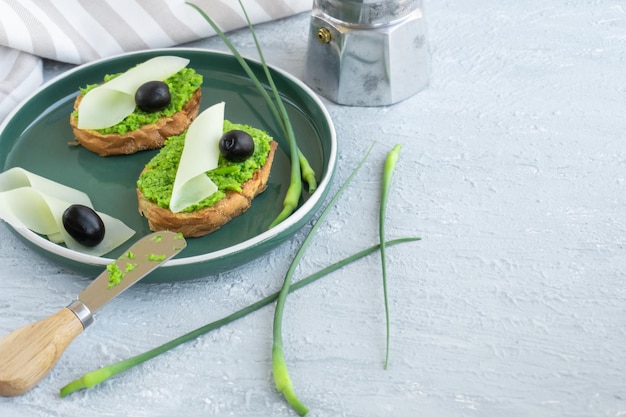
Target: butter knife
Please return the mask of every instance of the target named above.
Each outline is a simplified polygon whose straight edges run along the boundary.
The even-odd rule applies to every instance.
[[[0,341],[0,396],[13,396],[20,395],[30,390],[52,369],[74,338],[93,322],[93,314],[115,297],[185,248],[186,242],[182,236],[174,232],[164,231],[150,234],[138,241],[121,256],[110,264],[88,287],[79,293],[77,299],[54,314],[37,322],[26,325],[4,336]]]

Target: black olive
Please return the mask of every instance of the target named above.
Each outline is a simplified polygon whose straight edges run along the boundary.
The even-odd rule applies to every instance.
[[[85,246],[93,247],[100,243],[104,238],[105,232],[105,226],[99,215],[92,208],[79,204],[75,204],[68,207],[64,212],[62,216],[63,225],[69,235],[75,239],[79,243]]]
[[[168,85],[161,81],[149,81],[140,86],[136,91],[135,98],[136,105],[142,110],[146,112],[154,112],[159,111],[168,106],[171,101],[171,97]]]
[[[251,156],[254,152],[254,142],[252,137],[246,132],[239,130],[232,130],[225,133],[221,138],[219,144],[219,148],[222,155],[228,160],[234,162],[242,162]]]

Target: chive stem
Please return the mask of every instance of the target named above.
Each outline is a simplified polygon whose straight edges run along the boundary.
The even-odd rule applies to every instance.
[[[386,328],[386,351],[385,356],[384,369],[388,369],[390,349],[390,319],[387,284],[387,269],[385,241],[385,221],[386,209],[392,176],[401,148],[397,143],[387,155],[384,166],[382,184],[382,191],[379,214],[379,227],[380,247],[384,300]]]
[[[312,194],[317,188],[317,181],[315,172],[311,166],[308,160],[301,150],[298,149],[298,153],[301,171],[303,180],[308,184],[308,191]]]

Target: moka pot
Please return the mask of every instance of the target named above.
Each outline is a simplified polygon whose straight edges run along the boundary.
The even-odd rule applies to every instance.
[[[339,104],[358,106],[380,106],[394,104],[412,96],[427,86],[430,72],[430,59],[421,0],[314,0],[312,12],[304,78],[306,83],[319,94]]]

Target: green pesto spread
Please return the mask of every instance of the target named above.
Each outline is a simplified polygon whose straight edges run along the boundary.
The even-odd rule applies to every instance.
[[[95,130],[102,134],[122,134],[139,129],[141,126],[154,123],[162,117],[169,117],[182,110],[185,103],[192,97],[194,93],[201,85],[203,80],[202,76],[190,68],[184,68],[164,81],[169,87],[171,98],[170,104],[162,110],[155,112],[145,112],[136,107],[134,111],[123,120],[114,126]],[[93,84],[80,89],[83,96],[92,89],[98,86],[98,84]],[[107,82],[121,74],[105,75],[104,81]],[[77,117],[77,111],[73,114]]]
[[[182,212],[192,212],[206,207],[210,207],[226,197],[226,191],[232,191],[241,192],[241,186],[253,177],[254,173],[264,165],[270,150],[271,137],[265,132],[247,125],[234,124],[225,119],[223,133],[232,130],[243,130],[252,136],[255,144],[254,154],[243,162],[230,162],[220,155],[217,168],[206,173],[209,177],[218,187],[218,191],[196,204],[187,208]],[[168,209],[170,202],[173,186],[184,144],[185,133],[179,136],[170,137],[160,151],[146,166],[146,171],[138,178],[137,185],[146,199],[156,203],[159,207]]]
[[[109,279],[108,288],[110,289],[120,284],[125,277],[125,273],[120,269],[115,261],[109,264],[108,264],[106,268],[109,273]]]

